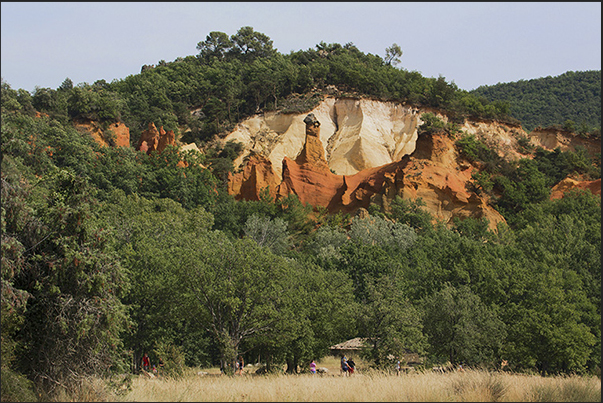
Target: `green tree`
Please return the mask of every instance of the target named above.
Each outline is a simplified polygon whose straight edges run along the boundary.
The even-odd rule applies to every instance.
[[[136,194],[126,195],[122,190],[115,190],[107,196],[98,215],[98,223],[113,233],[111,248],[119,255],[123,266],[128,270],[130,280],[133,285],[123,297],[122,301],[130,307],[133,325],[129,334],[124,337],[127,348],[133,352],[135,364],[139,365],[143,352],[149,353],[161,345],[160,350],[182,349],[188,364],[211,364],[211,357],[207,350],[210,343],[208,336],[194,321],[189,323],[187,313],[182,311],[182,304],[175,296],[175,292],[180,286],[179,268],[182,250],[195,245],[193,240],[203,236],[213,225],[213,216],[200,207],[188,209],[170,199],[147,199]],[[165,365],[170,365],[167,361],[169,357],[163,356]],[[193,340],[189,339],[190,334],[197,337]],[[152,361],[159,358],[151,356]]]
[[[545,175],[539,171],[536,161],[527,159],[521,159],[516,169],[512,172],[511,176],[497,176],[495,179],[495,186],[502,191],[502,196],[497,200],[497,204],[507,215],[516,213],[524,209],[530,204],[545,201],[550,195],[550,189],[547,185],[547,181]]]
[[[446,283],[442,289],[424,300],[425,313],[424,324],[424,331],[428,337],[431,354],[445,358],[453,364],[465,363],[469,365],[486,364],[492,365],[499,359],[504,341],[506,337],[506,329],[496,310],[485,305],[478,296],[473,293],[468,286],[454,287]]]
[[[261,217],[253,213],[248,219],[243,229],[245,237],[252,239],[260,246],[266,246],[275,254],[279,255],[283,253],[289,248],[290,244],[289,237],[287,231],[287,224],[282,218],[276,218],[273,220],[267,217]]]
[[[239,29],[236,34],[232,35],[230,39],[234,45],[231,52],[238,57],[242,57],[243,60],[249,61],[254,59],[257,57],[269,57],[274,55],[275,51],[272,46],[272,40],[266,35],[256,31],[250,26],[246,26]]]
[[[342,258],[341,248],[348,242],[348,236],[343,229],[336,227],[334,228],[330,226],[322,226],[314,232],[311,235],[304,245],[304,251],[318,262],[322,267],[329,266],[327,261],[339,262]],[[337,263],[333,264],[336,268]]]
[[[421,115],[422,124],[418,127],[418,135],[431,134],[442,132],[446,129],[446,125],[444,121],[443,121],[434,114],[430,112],[428,112]]]
[[[600,222],[590,229],[584,222],[592,221],[592,217],[577,219],[575,200],[571,203],[565,201],[564,211],[555,215],[542,213],[558,203],[554,203],[539,212],[534,208],[530,213],[535,220],[517,233],[517,259],[530,273],[510,295],[510,303],[506,305],[506,315],[513,318],[518,325],[508,330],[514,342],[509,351],[512,358],[526,367],[536,367],[544,373],[584,372],[589,364],[594,367],[600,363],[600,355],[595,346],[600,346],[600,270],[595,270],[594,265],[600,266]],[[592,230],[598,227],[599,233],[594,235]],[[595,213],[591,206],[590,211],[600,216],[600,209]]]
[[[207,35],[206,40],[198,43],[196,48],[200,51],[198,57],[208,63],[209,63],[214,56],[219,60],[224,59],[225,55],[232,47],[233,43],[226,33],[216,31],[212,31]]]
[[[363,218],[357,217],[353,219],[350,227],[349,234],[351,240],[369,245],[378,245],[387,250],[404,251],[413,245],[417,238],[416,232],[406,224],[394,222],[375,216],[370,216]]]
[[[108,250],[106,236],[93,224],[94,201],[86,182],[66,169],[57,171],[40,179],[38,186],[43,190],[42,194],[30,199],[14,199],[17,205],[3,207],[6,232],[26,249],[19,262],[25,268],[13,278],[13,288],[29,295],[23,325],[19,331],[19,339],[23,344],[18,357],[20,366],[51,397],[58,387],[73,387],[80,376],[106,374],[110,371],[122,371],[120,332],[125,330],[127,322],[126,310],[120,299],[127,286],[127,280],[117,257]],[[19,222],[27,224],[26,230],[15,226]],[[24,222],[18,217],[24,214],[30,217]],[[11,187],[22,186],[16,181]],[[4,201],[13,204],[13,198]]]
[[[371,348],[364,354],[373,361],[376,367],[382,368],[388,365],[388,355],[401,356],[407,352],[422,354],[427,346],[425,337],[422,332],[421,311],[412,305],[403,292],[395,276],[384,276],[369,281],[367,285],[367,299],[362,305],[359,317],[359,329],[363,337],[368,338]]]
[[[421,233],[425,231],[428,231],[433,228],[433,223],[434,219],[428,211],[423,208],[425,205],[421,198],[414,200],[403,199],[399,196],[396,196],[392,202],[390,207],[390,211],[386,213],[387,217],[399,223],[405,224]]]
[[[0,293],[0,302],[1,360],[1,401],[32,401],[36,399],[32,382],[16,370],[15,362],[19,356],[19,351],[23,346],[17,336],[24,323],[27,304],[30,294],[26,291],[15,287],[15,281],[28,269],[27,258],[27,252],[20,239],[19,234],[13,231],[24,231],[31,226],[30,220],[31,209],[25,208],[30,193],[11,179],[3,168],[0,186],[1,196],[3,201],[1,213],[1,275],[2,287]]]
[[[330,346],[347,337],[355,332],[357,306],[354,301],[352,285],[347,276],[336,270],[324,270],[317,266],[300,261],[293,261],[294,268],[288,278],[289,289],[296,291],[288,296],[287,309],[281,311],[282,318],[272,331],[261,337],[254,338],[249,345],[252,353],[266,358],[269,369],[273,369],[273,364],[286,363],[286,373],[297,373],[300,365],[307,366],[311,360],[328,354]]]
[[[229,240],[223,233],[213,232],[193,243],[194,249],[189,246],[179,254],[181,261],[179,269],[182,286],[183,302],[190,314],[189,320],[198,321],[200,325],[205,327],[214,339],[219,349],[221,362],[224,370],[228,364],[232,370],[242,342],[247,339],[268,334],[276,327],[284,316],[280,311],[289,312],[286,308],[287,296],[293,295],[287,280],[290,275],[290,267],[287,261],[269,252],[267,248],[260,248],[254,241],[247,239]]]
[[[402,51],[400,47],[400,46],[395,43],[390,46],[391,47],[386,48],[386,52],[385,63],[387,65],[391,65],[391,64],[395,65],[400,63],[400,56],[401,58],[403,52]]]

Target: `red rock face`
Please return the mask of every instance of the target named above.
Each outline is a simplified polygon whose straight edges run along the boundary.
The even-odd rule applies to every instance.
[[[270,162],[264,157],[256,156],[250,159],[242,172],[230,177],[229,192],[239,199],[258,200],[261,188],[269,184],[277,189],[276,197],[284,197],[291,194],[296,194],[302,203],[308,203],[315,207],[326,207],[329,212],[353,212],[361,208],[368,208],[371,203],[379,204],[387,210],[392,200],[397,196],[413,200],[421,198],[425,204],[425,208],[437,219],[450,224],[455,216],[463,219],[469,217],[489,219],[491,229],[505,219],[488,204],[487,200],[467,191],[466,184],[470,181],[473,168],[469,165],[462,169],[458,166],[453,140],[443,135],[430,135],[419,138],[415,152],[399,161],[361,171],[353,175],[336,175],[330,171],[324,156],[324,149],[319,136],[319,125],[310,119],[306,124],[306,141],[304,147],[295,160],[285,157],[282,166],[282,178],[277,178]]]
[[[153,151],[162,152],[169,145],[175,145],[175,133],[170,129],[167,133],[162,127],[158,130],[152,121],[148,126],[148,129],[142,132],[136,149],[140,151],[146,151],[148,155]]]
[[[367,208],[371,202],[382,205],[387,211],[392,200],[397,196],[410,200],[420,199],[425,203],[425,208],[437,219],[451,225],[454,216],[463,219],[470,217],[488,219],[491,229],[495,229],[498,223],[504,221],[503,217],[489,205],[486,199],[466,190],[466,185],[471,179],[472,167],[461,168],[456,161],[453,140],[443,135],[424,135],[417,140],[417,148],[413,154],[393,163],[360,172],[355,175],[345,177],[346,189],[341,199],[341,205],[344,211],[351,212],[361,207]]]
[[[300,164],[286,157],[283,161],[282,178],[278,191],[278,196],[286,196],[290,194],[294,194],[298,196],[299,200],[304,204],[308,203],[314,206],[321,206],[335,209],[338,202],[338,196],[343,186],[343,176],[336,175],[330,172],[328,168],[321,167],[320,165],[315,166],[310,163],[304,163]]]
[[[282,181],[278,190],[278,196],[286,196],[290,194],[295,194],[303,204],[308,203],[313,206],[322,206],[332,208],[336,207],[333,203],[338,204],[338,196],[343,186],[343,176],[335,175],[330,171],[324,155],[324,148],[320,139],[320,124],[311,113],[306,119],[306,143],[294,162],[285,156],[282,167]]]
[[[128,147],[130,146],[130,135],[129,128],[123,123],[115,123],[110,126],[110,129],[115,137],[115,146]]]

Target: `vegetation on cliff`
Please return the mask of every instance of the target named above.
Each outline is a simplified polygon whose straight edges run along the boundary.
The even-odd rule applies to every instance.
[[[504,103],[484,103],[440,79],[425,79],[417,73],[396,69],[377,56],[361,54],[353,45],[317,45],[317,49],[281,55],[271,50],[270,39],[246,28],[233,38],[213,33],[200,46],[200,55],[159,65],[117,82],[74,85],[67,79],[58,90],[38,89],[33,95],[2,82],[1,174],[2,286],[1,294],[2,400],[32,400],[32,387],[41,401],[51,399],[62,390],[73,390],[87,375],[137,373],[144,351],[176,377],[182,366],[222,365],[227,373],[236,354],[264,362],[269,370],[286,364],[289,373],[328,352],[329,346],[353,337],[369,337],[377,341],[364,353],[378,368],[389,366],[388,355],[411,350],[426,356],[426,365],[448,361],[496,369],[504,358],[513,371],[539,371],[543,373],[600,373],[601,198],[588,192],[573,192],[558,200],[549,200],[550,185],[572,172],[600,177],[600,167],[583,152],[536,151],[533,159],[507,165],[484,145],[469,137],[457,144],[467,158],[484,163],[487,176],[475,180],[484,190],[498,192],[498,205],[508,222],[493,233],[480,219],[467,219],[449,228],[432,220],[419,201],[395,199],[389,213],[373,210],[366,217],[329,214],[300,203],[295,196],[274,200],[265,194],[260,201],[235,201],[223,187],[224,171],[205,168],[208,157],[227,166],[237,152],[234,144],[205,157],[168,147],[162,154],[148,154],[125,147],[102,147],[73,128],[72,119],[83,116],[109,122],[121,118],[136,134],[152,123],[176,130],[188,124],[191,138],[205,140],[260,108],[287,108],[287,96],[299,92],[298,100],[311,100],[313,88],[329,92],[329,87],[433,106],[459,114],[503,117]]]

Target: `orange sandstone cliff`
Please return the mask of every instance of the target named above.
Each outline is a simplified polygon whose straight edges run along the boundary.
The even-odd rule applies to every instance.
[[[453,140],[444,135],[422,135],[416,142],[415,151],[399,160],[381,166],[364,169],[352,175],[337,175],[331,172],[324,155],[325,150],[320,139],[320,123],[312,113],[303,120],[306,126],[305,144],[295,160],[285,156],[282,162],[281,177],[278,176],[267,158],[254,155],[242,171],[229,176],[229,192],[239,199],[258,200],[263,185],[269,188],[271,196],[283,197],[294,193],[304,203],[327,208],[329,212],[353,212],[361,208],[367,208],[372,203],[382,206],[387,210],[391,202],[396,196],[413,200],[421,198],[425,204],[425,208],[439,220],[450,223],[454,217],[465,218],[470,217],[479,218],[484,217],[489,220],[491,229],[495,229],[498,222],[504,221],[503,217],[489,205],[487,200],[466,190],[466,184],[471,178],[472,167],[468,165],[460,168],[457,162]]]

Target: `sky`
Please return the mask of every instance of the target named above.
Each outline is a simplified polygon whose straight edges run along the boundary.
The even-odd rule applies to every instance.
[[[601,2],[74,2],[1,2],[1,77],[14,89],[21,88],[33,93],[36,87],[57,89],[67,77],[75,84],[118,80],[140,73],[141,66],[198,54],[195,46],[214,30],[232,35],[245,25],[268,36],[279,53],[313,49],[320,43],[354,44],[360,51],[385,57],[385,49],[396,43],[403,51],[398,68],[421,73],[425,77],[444,77],[466,91],[482,86],[559,75],[569,71],[601,70]]]

